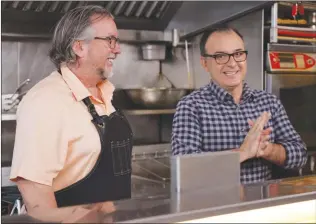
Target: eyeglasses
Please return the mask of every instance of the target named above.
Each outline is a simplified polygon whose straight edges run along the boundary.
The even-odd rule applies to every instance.
[[[114,49],[115,48],[117,43],[119,43],[120,40],[114,36],[110,36],[106,37],[94,37],[94,39],[104,40],[108,42],[111,49]]]
[[[231,56],[233,57],[236,62],[242,62],[246,60],[247,58],[248,51],[240,51],[230,54],[224,53],[214,54],[215,55],[206,54],[206,53],[202,56],[206,57],[210,57],[215,59],[216,63],[222,65],[228,63],[228,60],[229,62]]]

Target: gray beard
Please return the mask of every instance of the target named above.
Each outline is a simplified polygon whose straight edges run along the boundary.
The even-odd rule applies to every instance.
[[[98,73],[101,79],[104,80],[108,79],[109,78],[113,77],[114,73],[113,74],[113,70],[112,68],[110,72],[107,72],[103,69],[98,69]]]

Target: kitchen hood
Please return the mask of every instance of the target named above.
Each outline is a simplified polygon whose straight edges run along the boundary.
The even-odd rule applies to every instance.
[[[168,25],[173,16],[182,5],[182,1],[1,1],[2,9],[1,8],[2,19],[2,37],[14,37],[33,36],[50,38],[57,22],[61,18],[63,14],[78,6],[89,5],[99,5],[104,7],[110,11],[115,16],[115,20],[119,29],[142,30],[163,31]]]

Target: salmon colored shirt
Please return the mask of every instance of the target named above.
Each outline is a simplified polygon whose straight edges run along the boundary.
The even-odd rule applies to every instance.
[[[91,171],[95,164],[99,155],[101,147],[100,139],[96,129],[91,121],[92,117],[81,99],[89,96],[96,108],[99,115],[109,115],[115,111],[111,103],[114,87],[108,80],[97,85],[101,92],[103,102],[93,97],[86,87],[80,81],[65,65],[61,69],[62,75],[55,71],[34,86],[23,99],[19,105],[17,112],[17,121],[16,134],[10,178],[13,182],[19,177],[42,184],[52,186],[54,191],[62,189],[82,179]]]

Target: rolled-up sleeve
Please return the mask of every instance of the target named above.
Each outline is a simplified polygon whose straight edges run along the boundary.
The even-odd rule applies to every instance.
[[[173,155],[181,155],[186,154],[201,153],[201,147],[202,141],[199,120],[198,116],[197,111],[192,102],[183,100],[178,103],[175,115],[174,114],[172,129],[172,136],[171,140],[172,152]]]
[[[295,169],[303,167],[307,161],[307,155],[306,146],[299,135],[294,128],[291,123],[289,119],[283,106],[279,100],[277,100],[276,105],[276,111],[275,116],[273,116],[274,129],[275,133],[275,143],[280,144],[285,148],[286,152],[286,160],[284,166],[287,169]]]
[[[54,93],[45,93],[44,94],[36,93],[26,96],[20,104],[17,113],[17,121],[15,141],[10,178],[13,182],[18,177],[19,177],[42,184],[52,186],[53,179],[58,175],[59,171],[63,168],[67,154],[68,142],[64,133],[67,121],[65,121],[63,114],[66,110],[61,107],[61,99],[58,99]]]

